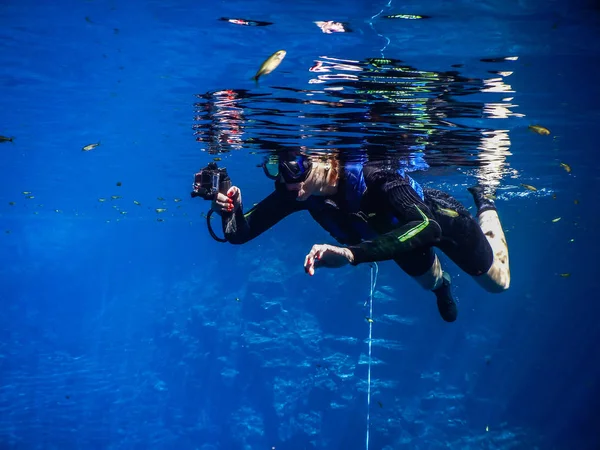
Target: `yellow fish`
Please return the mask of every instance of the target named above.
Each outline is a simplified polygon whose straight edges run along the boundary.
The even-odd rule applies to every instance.
[[[531,185],[525,184],[521,184],[521,186],[528,190],[533,191],[537,191],[537,188]]]
[[[255,75],[252,79],[258,83],[258,79],[263,75],[269,74],[278,67],[287,54],[286,50],[278,50],[270,56],[264,61]]]
[[[542,126],[538,125],[529,125],[528,128],[534,132],[541,135],[548,135],[550,134],[550,130]]]
[[[87,145],[82,148],[82,151],[87,151],[85,152],[92,150],[101,144],[100,143],[100,142],[96,143],[95,143]]]
[[[565,172],[569,173],[571,172],[571,168],[568,164],[564,163],[560,163],[561,167],[562,167],[567,171]]]
[[[561,220],[561,217],[558,217],[551,220],[553,221],[551,222],[555,223]]]
[[[449,217],[458,217],[459,215],[460,214],[456,211],[451,209],[445,208],[438,208],[438,211],[444,215],[448,216]]]
[[[373,319],[369,317],[365,317],[366,321],[369,323],[373,323],[374,321]]]
[[[569,277],[570,277],[571,274],[569,273],[561,273],[560,276],[562,277],[566,277],[564,278]]]

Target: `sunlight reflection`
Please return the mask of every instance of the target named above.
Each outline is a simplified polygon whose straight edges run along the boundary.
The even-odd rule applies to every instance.
[[[499,186],[506,169],[506,158],[511,155],[509,150],[511,145],[508,130],[494,130],[492,131],[483,131],[480,143],[477,149],[481,150],[478,157],[480,164],[477,170],[476,175],[480,185],[490,192],[494,192]]]

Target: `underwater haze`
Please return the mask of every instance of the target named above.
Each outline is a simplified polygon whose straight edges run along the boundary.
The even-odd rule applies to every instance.
[[[427,0],[223,1],[3,0],[0,13],[0,450],[174,449],[179,450],[439,449],[596,450],[600,447],[600,390],[598,272],[598,128],[600,124],[600,2],[593,0]],[[244,246],[216,242],[206,229],[210,202],[190,196],[195,173],[212,161],[226,168],[234,185],[241,187],[246,211],[274,190],[259,165],[280,151],[299,148],[309,153],[347,158],[397,158],[422,186],[446,190],[476,213],[468,188],[478,182],[493,191],[510,250],[511,288],[502,294],[488,294],[439,251],[443,266],[451,275],[460,315],[455,323],[442,322],[432,297],[392,262],[319,270],[312,278],[303,271],[304,257],[314,244],[335,242],[305,213],[293,215]],[[279,66],[253,80],[261,64],[278,49],[287,51]],[[219,237],[221,220],[208,219]]]

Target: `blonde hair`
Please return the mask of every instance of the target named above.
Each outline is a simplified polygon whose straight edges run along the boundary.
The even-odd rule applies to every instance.
[[[338,160],[334,157],[332,157],[326,162],[328,169],[326,176],[326,180],[327,184],[333,186],[337,186],[339,178],[339,170],[340,164]]]

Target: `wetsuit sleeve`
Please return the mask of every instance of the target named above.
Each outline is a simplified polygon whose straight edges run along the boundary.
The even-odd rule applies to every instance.
[[[243,244],[253,239],[269,229],[285,217],[292,213],[303,209],[301,202],[297,202],[294,198],[285,192],[280,190],[276,190],[260,202],[247,213],[243,214],[243,208],[239,208],[234,214],[230,214],[224,213],[222,216],[223,230],[226,240],[233,244]]]
[[[398,227],[369,241],[365,241],[358,245],[349,247],[354,256],[354,265],[366,262],[382,261],[394,259],[402,253],[422,247],[430,247],[439,242],[441,235],[441,229],[428,208],[414,190],[407,179],[393,170],[369,170],[365,168],[364,172],[370,201],[377,202],[376,209],[390,212],[398,221]]]

